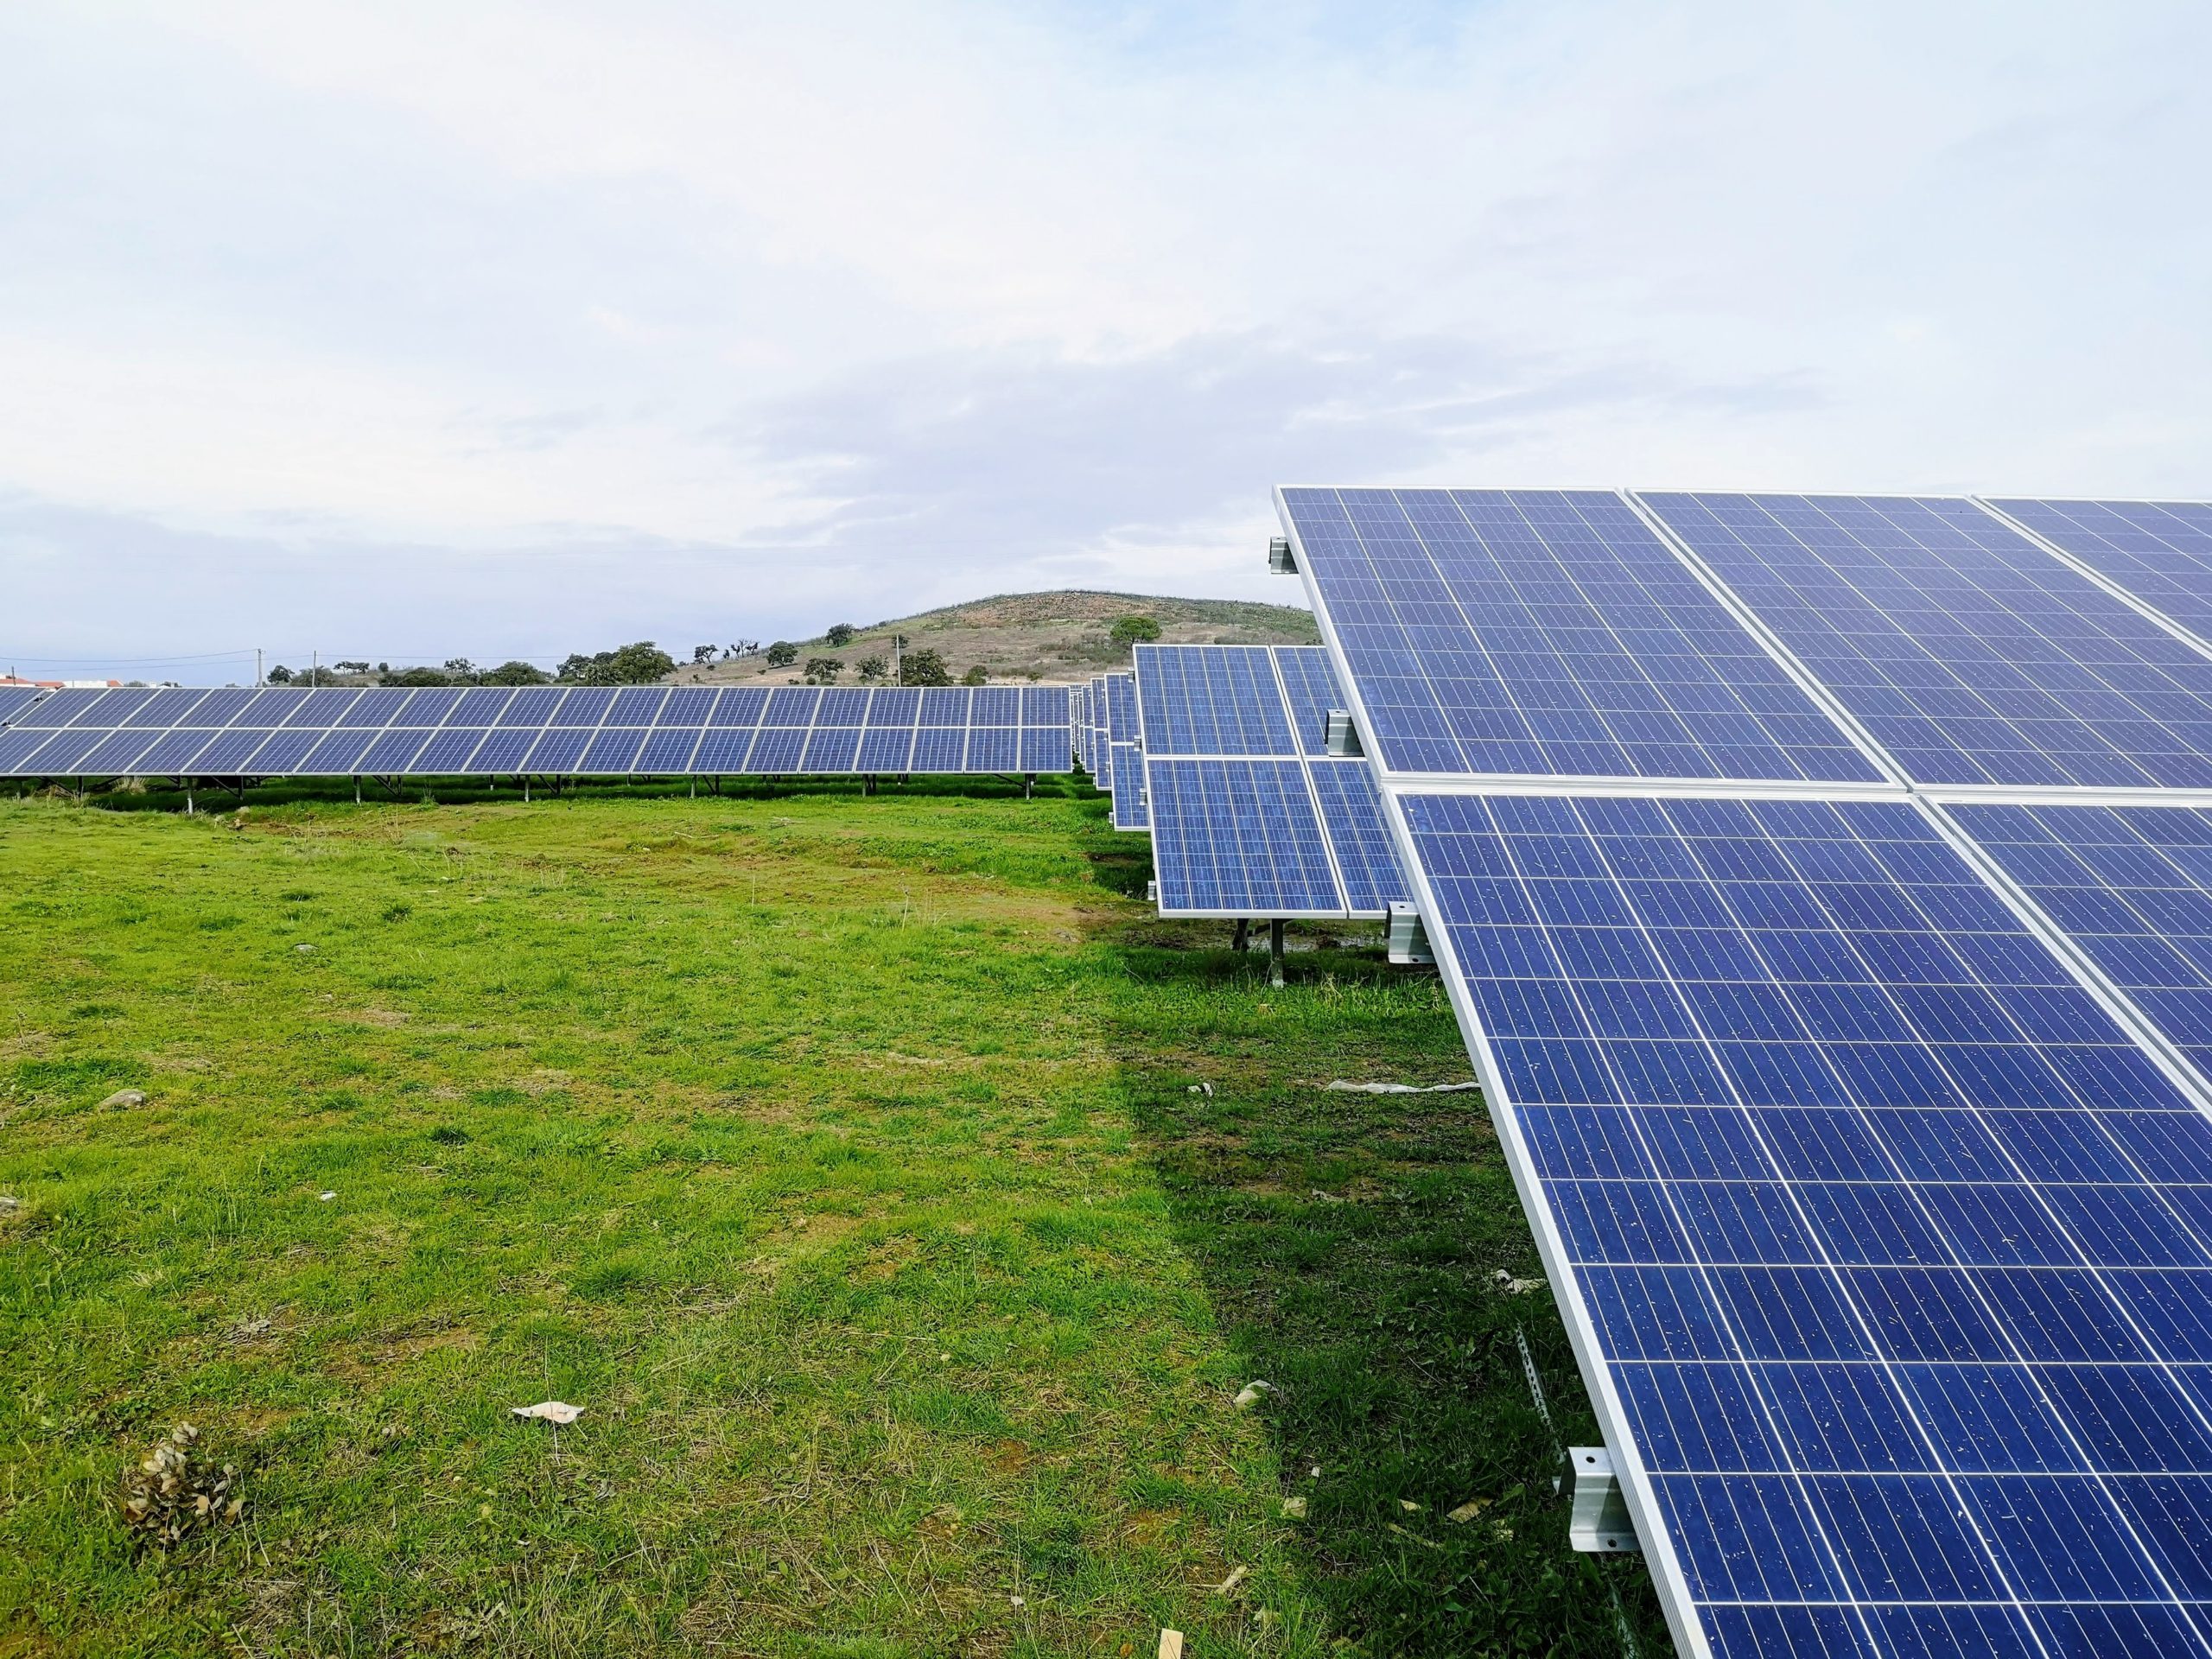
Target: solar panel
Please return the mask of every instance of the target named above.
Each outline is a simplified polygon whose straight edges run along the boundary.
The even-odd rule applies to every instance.
[[[1135,743],[1109,744],[1110,768],[1113,780],[1112,800],[1112,823],[1117,830],[1135,830],[1147,828],[1150,822],[1147,810],[1144,753]]]
[[[0,728],[10,725],[31,705],[39,695],[38,688],[30,687],[0,687]]]
[[[2192,1603],[2212,1578],[2212,1326],[2205,1299],[2212,1125],[1910,803],[1404,795],[1400,798],[1490,1102],[1535,1217],[1660,1579],[1714,1653],[2164,1651],[2202,1643]]]
[[[236,775],[476,774],[536,772],[603,775],[969,772],[1001,774],[1065,772],[1072,766],[1069,687],[1032,685],[973,688],[659,687],[82,690],[10,700],[17,719],[0,724],[0,776]]]
[[[1883,776],[1787,671],[1618,495],[1600,492],[1285,489],[1280,500],[1320,615],[1355,683],[1380,765],[1401,773],[1871,782]]]
[[[2056,928],[2080,947],[2170,1041],[2212,1077],[2212,814],[2183,806],[1993,804],[1952,806],[1947,814],[2025,891]]]
[[[1141,718],[1142,770],[1149,794],[1158,769],[1169,760],[1205,758],[1224,780],[1249,766],[1267,779],[1279,776],[1278,760],[1300,766],[1310,799],[1306,809],[1272,817],[1222,812],[1214,797],[1186,789],[1147,809],[1157,868],[1189,871],[1217,861],[1234,869],[1278,856],[1295,862],[1306,855],[1309,824],[1322,844],[1322,861],[1331,870],[1329,902],[1308,902],[1295,914],[1378,917],[1408,895],[1368,761],[1325,756],[1325,712],[1344,703],[1325,652],[1318,647],[1140,645],[1135,653],[1135,702]],[[1161,880],[1158,897],[1162,914],[1194,913],[1224,914],[1217,887]],[[1257,843],[1228,849],[1183,845],[1224,832],[1277,834],[1289,838],[1281,849]],[[1122,790],[1116,789],[1116,827],[1142,827],[1144,817],[1122,822]],[[1269,785],[1243,779],[1238,798],[1255,798]]]
[[[2022,526],[2202,638],[2212,639],[2212,503],[2172,501],[2082,500],[1995,498],[1988,503]]]
[[[1343,901],[1302,766],[1296,760],[1214,760],[1165,757],[1146,762],[1160,909],[1165,913],[1232,917],[1343,916]]]
[[[1638,498],[1748,606],[1918,782],[1942,785],[2212,787],[2212,660],[1969,501],[1928,498],[1644,493]]]

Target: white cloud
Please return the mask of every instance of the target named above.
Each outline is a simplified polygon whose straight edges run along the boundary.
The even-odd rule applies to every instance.
[[[875,611],[1058,581],[1282,596],[1255,570],[1269,485],[1283,478],[2204,493],[2207,230],[2192,207],[2212,124],[2198,91],[2212,24],[2196,6],[1538,4],[1106,10],[849,3],[744,10],[701,4],[57,4],[0,12],[0,583],[36,573],[38,607],[11,607],[0,647],[185,651],[217,623],[264,633],[385,616],[365,570],[453,571],[438,641],[358,640],[351,651],[518,649],[672,628],[718,605],[733,634],[809,628],[858,588]],[[157,545],[182,573],[118,594],[118,577]]]

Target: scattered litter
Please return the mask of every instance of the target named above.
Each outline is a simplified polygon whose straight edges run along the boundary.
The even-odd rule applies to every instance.
[[[1284,1498],[1281,1504],[1281,1515],[1284,1519],[1303,1520],[1307,1516],[1307,1500],[1303,1495]]]
[[[1487,1497],[1477,1497],[1447,1512],[1446,1520],[1456,1524],[1465,1524],[1472,1520],[1489,1506],[1491,1500]]]
[[[12,1213],[21,1209],[21,1202],[19,1198],[12,1195],[0,1194],[0,1214]]]
[[[1271,1609],[1262,1608],[1255,1614],[1255,1623],[1263,1636],[1272,1632],[1281,1622],[1280,1616]]]
[[[318,1194],[318,1201],[327,1203],[334,1200],[338,1195],[334,1191],[324,1191]]]
[[[538,1419],[557,1425],[568,1425],[576,1421],[583,1408],[557,1401],[547,1401],[531,1406],[510,1408],[513,1415],[528,1419]]]
[[[940,1353],[940,1362],[950,1363],[953,1357],[952,1354],[949,1352]]]
[[[1210,1082],[1201,1082],[1188,1086],[1187,1092],[1193,1094],[1199,1094],[1211,1097],[1215,1092]]]
[[[1185,1635],[1178,1630],[1161,1628],[1157,1652],[1157,1659],[1183,1659]]]
[[[1384,1095],[1469,1091],[1479,1090],[1480,1083],[1473,1081],[1421,1086],[1388,1082],[1357,1083],[1336,1079],[1324,1085],[1325,1090]]]
[[[1542,1277],[1516,1278],[1502,1268],[1494,1273],[1493,1281],[1505,1294],[1518,1295],[1546,1288],[1547,1282]]]
[[[1444,1546],[1433,1541],[1423,1537],[1395,1522],[1388,1524],[1388,1530],[1406,1538],[1414,1543],[1431,1550],[1442,1551]]]
[[[1026,1605],[1025,1599],[1019,1595],[1011,1595],[1009,1599],[1012,1607],[1018,1609]]]
[[[238,1472],[234,1465],[224,1465],[219,1472],[196,1458],[193,1449],[200,1433],[193,1425],[180,1424],[152,1448],[152,1452],[125,1474],[122,1506],[125,1525],[164,1549],[177,1543],[195,1529],[236,1522],[243,1510],[243,1498],[232,1493]]]
[[[1230,1596],[1249,1575],[1249,1567],[1240,1566],[1232,1571],[1222,1583],[1215,1587],[1213,1594],[1225,1597]]]
[[[1398,1503],[1402,1511],[1408,1513],[1420,1513],[1424,1511],[1426,1506],[1417,1502],[1401,1498]]]
[[[1310,1466],[1309,1478],[1317,1480],[1321,1477],[1322,1471],[1321,1465],[1316,1464]]]
[[[1239,1410],[1249,1410],[1261,1402],[1265,1395],[1277,1392],[1272,1384],[1262,1380],[1255,1380],[1244,1387],[1235,1397],[1235,1404]]]
[[[113,1093],[100,1103],[102,1109],[123,1109],[143,1105],[148,1098],[144,1092],[135,1089],[124,1089]]]
[[[1313,1198],[1325,1204],[1335,1205],[1345,1203],[1347,1199],[1319,1189],[1312,1189],[1311,1195]]]
[[[297,944],[294,948],[296,953],[304,954],[310,954],[315,952],[316,948],[314,944],[306,943]]]

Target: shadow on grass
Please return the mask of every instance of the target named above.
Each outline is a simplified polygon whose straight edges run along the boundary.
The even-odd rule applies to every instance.
[[[1466,1080],[1471,1067],[1434,976],[1390,969],[1370,931],[1294,927],[1287,988],[1268,988],[1264,955],[1226,950],[1228,924],[1180,925],[1131,923],[1109,936],[1129,981],[1118,1010],[1117,1058],[1135,1124],[1167,1193],[1180,1246],[1201,1274],[1228,1342],[1274,1391],[1258,1404],[1276,1447],[1285,1499],[1304,1499],[1300,1552],[1307,1580],[1339,1633],[1370,1655],[1620,1655],[1624,1617],[1644,1656],[1672,1651],[1653,1588],[1638,1561],[1594,1560],[1570,1549],[1559,1446],[1595,1440],[1596,1424],[1549,1292],[1501,1286],[1541,1274],[1529,1225],[1478,1094],[1372,1095],[1327,1090],[1331,1079],[1431,1084]],[[1551,1424],[1535,1403],[1522,1343],[1545,1389]]]

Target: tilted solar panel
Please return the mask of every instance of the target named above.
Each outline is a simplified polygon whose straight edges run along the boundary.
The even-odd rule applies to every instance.
[[[2167,1039],[2212,1077],[2212,814],[2183,806],[1992,804],[1948,806],[1947,814],[2025,891],[2061,933],[2082,948]]]
[[[1320,819],[1343,883],[1347,912],[1354,916],[1382,916],[1391,904],[1408,901],[1412,896],[1383,816],[1381,798],[1369,763],[1360,759],[1309,759],[1307,769],[1319,806]]]
[[[2212,639],[2212,503],[2177,501],[2086,500],[1992,498],[1988,505],[2202,639]]]
[[[1150,824],[1146,791],[1146,764],[1143,752],[1134,743],[1109,744],[1110,770],[1113,780],[1112,822],[1116,830],[1135,830],[1147,829]]]
[[[0,728],[10,725],[31,705],[40,694],[38,689],[32,687],[0,687]]]
[[[1282,755],[1297,753],[1270,651],[1265,646],[1140,646],[1135,682],[1143,744],[1147,755]]]
[[[1303,768],[1296,760],[1215,760],[1166,758],[1147,762],[1160,906],[1167,913],[1249,918],[1342,917],[1343,901]],[[1163,833],[1162,824],[1181,827]]]
[[[2212,1578],[2211,1124],[1911,804],[1403,795],[1399,798],[1428,891],[1422,903],[1629,1490],[1643,1541],[1681,1630],[1719,1654],[2196,1652],[2207,1638],[2202,1599]]]
[[[1873,782],[1883,775],[1770,653],[1618,495],[1605,492],[1284,489],[1280,504],[1325,625],[1355,681],[1380,765],[1402,773]]]
[[[1744,601],[1919,783],[2212,788],[2212,660],[1970,501],[1933,498],[1640,493],[1639,499]]]

